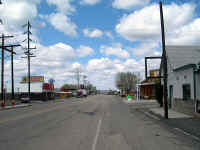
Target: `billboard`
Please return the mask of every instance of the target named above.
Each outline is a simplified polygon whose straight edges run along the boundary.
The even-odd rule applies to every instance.
[[[44,76],[32,76],[31,75],[30,80],[31,83],[36,82],[44,82]],[[28,83],[28,77],[22,77],[22,79],[21,83]]]
[[[34,82],[36,83],[32,82],[31,85],[30,92],[36,93],[40,93],[43,92],[43,83],[41,82]],[[25,84],[19,84],[18,88],[20,88],[17,90],[20,90],[15,92],[20,92],[25,93],[23,92],[28,92],[28,84],[27,83]]]

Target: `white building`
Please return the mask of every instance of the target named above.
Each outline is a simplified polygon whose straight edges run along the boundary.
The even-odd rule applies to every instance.
[[[14,89],[15,93],[19,92],[20,93],[24,93],[28,92],[28,83],[18,83],[14,85]],[[31,83],[31,92],[38,93],[43,92],[43,82],[38,82],[34,83],[35,82]],[[7,93],[11,93],[11,83],[7,84],[9,83],[4,83],[4,88],[5,88]],[[0,91],[1,94],[1,89]],[[1,88],[1,84],[0,87]]]
[[[181,111],[190,113],[194,112],[195,108],[196,101],[200,99],[200,72],[199,65],[198,65],[200,61],[200,46],[166,46],[166,51],[168,67],[168,96],[169,100],[168,102],[170,107],[177,109]],[[163,76],[163,66],[161,61],[161,73]]]

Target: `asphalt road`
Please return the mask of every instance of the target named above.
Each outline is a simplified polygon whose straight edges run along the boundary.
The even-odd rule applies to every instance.
[[[10,110],[0,111],[0,150],[162,150],[200,150],[200,142],[195,140],[190,137],[169,128],[155,119],[148,116],[135,109],[130,109],[130,106],[122,102],[120,98],[116,96],[99,95],[97,96],[89,96],[88,98],[78,99],[72,99],[61,101],[41,103],[36,103],[29,107]]]

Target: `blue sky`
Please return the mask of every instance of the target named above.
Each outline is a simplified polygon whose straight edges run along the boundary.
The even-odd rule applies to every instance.
[[[33,34],[32,37],[33,41],[32,46],[37,45],[37,50],[33,52],[38,56],[32,59],[32,69],[31,71],[33,75],[44,75],[46,80],[50,78],[54,78],[56,82],[56,87],[60,87],[63,83],[75,83],[74,73],[77,68],[81,69],[82,75],[87,75],[89,81],[95,85],[100,89],[104,89],[115,88],[115,83],[114,81],[116,73],[122,71],[129,71],[139,73],[142,79],[144,76],[144,57],[161,55],[160,47],[161,47],[159,11],[159,0],[11,0],[2,0],[4,4],[0,8],[0,16],[4,23],[0,28],[1,33],[16,35],[14,39],[7,42],[17,42],[21,43],[25,37],[23,34],[24,30],[21,26],[30,20]],[[200,2],[197,0],[163,0],[166,31],[166,43],[169,45],[198,45],[200,37]],[[27,74],[27,67],[26,60],[21,59],[23,49],[19,48],[15,50],[19,53],[15,58],[16,83],[20,81],[21,77]],[[6,78],[9,82],[10,76],[10,61],[8,57],[6,64]],[[154,61],[149,64],[151,69],[159,67],[159,61]],[[23,43],[24,47],[27,44]]]

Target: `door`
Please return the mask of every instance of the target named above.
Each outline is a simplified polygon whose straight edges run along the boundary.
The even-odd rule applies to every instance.
[[[171,85],[170,84],[169,93],[170,91],[169,96],[169,108],[173,107],[172,106],[173,100],[173,86]]]

